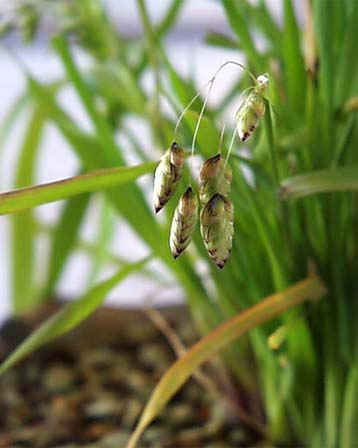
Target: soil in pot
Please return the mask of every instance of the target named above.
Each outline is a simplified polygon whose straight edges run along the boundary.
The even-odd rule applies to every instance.
[[[57,447],[119,448],[124,447],[150,393],[161,376],[175,359],[172,349],[160,332],[142,312],[107,309],[100,309],[75,330],[42,349],[0,377],[0,448],[34,447],[38,448]],[[226,409],[193,379],[183,387],[153,424],[146,430],[139,447],[175,448],[196,447],[228,447],[253,446],[258,439],[256,434],[228,417]],[[54,305],[46,305],[25,318],[7,321],[0,331],[0,355],[2,359],[41,321],[54,311]],[[164,310],[165,316],[187,347],[198,338],[184,309],[175,309]]]

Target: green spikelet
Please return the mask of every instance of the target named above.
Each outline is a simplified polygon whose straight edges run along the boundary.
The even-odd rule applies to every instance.
[[[176,190],[177,186],[182,174],[185,156],[183,149],[179,147],[177,143],[173,142],[170,148],[163,155],[155,171],[154,179],[153,202],[155,213],[158,213],[165,205],[174,193]]]
[[[222,270],[230,255],[232,248],[232,242],[234,231],[234,221],[233,206],[230,200],[219,194],[215,194],[205,206],[202,210],[200,215],[201,233],[205,246],[212,261]]]
[[[198,202],[196,194],[193,191],[189,186],[181,198],[175,211],[171,227],[170,238],[169,242],[172,255],[175,259],[187,248],[191,241],[198,215]]]
[[[229,196],[232,177],[232,171],[229,165],[224,163],[226,162],[219,153],[206,161],[201,168],[199,176],[199,195],[201,204],[204,205],[217,193],[225,197]]]
[[[244,101],[237,114],[237,131],[240,139],[243,143],[250,137],[257,127],[261,118],[265,112],[265,103],[262,94],[268,86],[269,80],[268,76],[266,74],[258,76],[257,80],[257,84],[252,92]]]

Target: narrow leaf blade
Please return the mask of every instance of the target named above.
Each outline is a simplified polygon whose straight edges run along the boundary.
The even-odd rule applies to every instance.
[[[298,175],[284,180],[281,185],[281,193],[284,198],[298,198],[319,193],[326,193],[342,191],[353,191],[358,190],[358,166],[348,166],[329,170],[322,170],[306,174]]]
[[[112,288],[131,274],[141,269],[149,260],[149,256],[139,262],[127,265],[114,275],[107,280],[99,284],[94,287],[77,301],[67,304],[59,311],[47,320],[18,346],[0,366],[0,375],[22,359],[30,354],[45,344],[53,340],[66,333],[75,327],[92,313],[101,305]]]
[[[304,107],[305,78],[306,80],[304,60],[300,47],[300,35],[293,7],[291,0],[284,0],[284,25],[285,29],[283,35],[283,54],[285,66],[285,73],[287,93],[287,100],[290,107],[300,115],[300,111],[302,111]]]
[[[135,180],[141,176],[148,173],[153,172],[157,162],[150,162],[130,167],[123,167],[111,168],[94,171],[81,175],[54,182],[29,187],[0,194],[0,214],[6,214],[13,213],[40,205],[68,198],[79,194],[91,192],[126,184]]]
[[[309,299],[321,298],[326,293],[326,288],[318,277],[312,277],[298,283],[282,292],[272,295],[222,324],[192,347],[186,354],[176,361],[164,375],[155,388],[144,410],[139,422],[126,448],[134,448],[144,430],[159,413],[170,399],[198,367],[218,351],[248,331],[281,314],[285,311]]]
[[[88,194],[79,195],[69,199],[64,207],[55,231],[51,244],[48,278],[45,290],[46,291],[45,295],[49,297],[51,296],[54,288],[66,264],[66,262],[76,242],[77,236],[88,206],[91,195],[87,193]]]
[[[35,232],[32,213],[29,209],[28,211],[11,217],[12,263],[12,304],[15,312],[23,311],[26,307],[30,307],[38,300],[38,296],[35,292],[34,275],[34,250]],[[32,183],[37,154],[43,130],[44,118],[41,109],[35,108],[28,123],[21,147],[16,176],[15,187],[22,187]]]
[[[352,447],[358,445],[358,436],[356,424],[358,420],[358,403],[357,399],[358,381],[358,363],[356,362],[351,368],[348,375],[346,385],[344,397],[344,402],[342,420],[340,432],[340,446],[345,447]]]

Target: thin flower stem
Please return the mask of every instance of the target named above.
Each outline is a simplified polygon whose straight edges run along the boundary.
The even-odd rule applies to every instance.
[[[195,129],[193,136],[192,144],[191,149],[191,165],[193,165],[193,157],[195,150],[195,146],[196,140],[200,125],[206,106],[213,86],[213,81],[209,86],[208,92],[205,99],[201,109]],[[192,170],[191,168],[190,177],[191,179],[192,174]]]
[[[256,86],[257,82],[254,76],[245,66],[238,62],[229,60],[220,65],[211,79],[207,82],[200,88],[198,92],[184,109],[180,115],[177,121],[174,132],[174,137],[175,139],[180,124],[185,114],[190,108],[195,101],[208,86],[210,86],[209,91],[211,90],[218,74],[228,65],[234,65],[239,67],[243,70],[246,71],[253,80]]]
[[[222,127],[222,129],[220,135],[219,149],[218,151],[220,155],[222,151],[222,149],[223,141],[225,133],[225,131],[226,127],[225,122]]]
[[[225,163],[224,167],[225,167],[227,163],[231,153],[235,139],[237,131],[235,126],[234,128],[231,139],[227,154],[225,161]]]
[[[175,140],[179,127],[186,113],[197,99],[198,99],[203,92],[208,86],[209,85],[213,83],[213,78],[211,78],[198,92],[191,100],[181,113],[176,123],[174,131],[174,135],[173,140]]]

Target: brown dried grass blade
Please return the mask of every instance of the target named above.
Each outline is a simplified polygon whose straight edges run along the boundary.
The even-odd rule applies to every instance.
[[[155,388],[128,443],[126,448],[135,448],[139,439],[146,428],[157,416],[171,398],[200,365],[212,356],[219,350],[250,330],[281,314],[287,310],[302,303],[307,300],[321,298],[326,292],[326,287],[317,276],[313,276],[297,283],[283,291],[270,296],[222,324],[197,343],[183,356],[174,363],[163,376]]]

